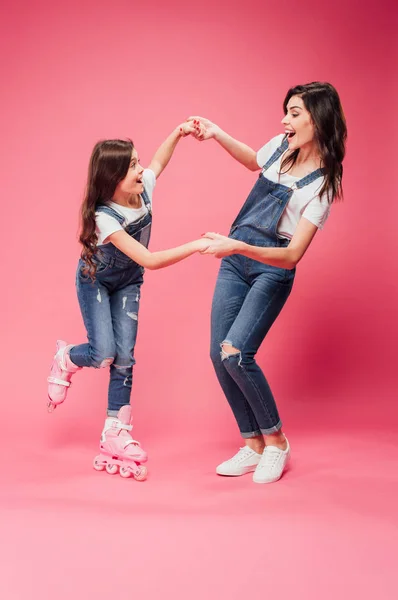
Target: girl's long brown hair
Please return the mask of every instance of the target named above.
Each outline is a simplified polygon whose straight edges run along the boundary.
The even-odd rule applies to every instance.
[[[89,165],[87,184],[85,194],[81,208],[81,227],[79,240],[83,247],[81,256],[85,264],[85,273],[94,279],[96,270],[96,264],[94,260],[98,240],[96,232],[95,212],[98,204],[104,203],[112,199],[118,183],[126,177],[129,167],[134,146],[131,140],[116,140],[101,141],[96,144],[92,152]]]
[[[298,96],[302,98],[305,107],[310,114],[315,128],[315,139],[319,147],[324,173],[324,182],[320,191],[320,197],[325,192],[330,203],[337,199],[342,199],[343,195],[342,183],[343,171],[342,163],[345,155],[345,147],[347,135],[346,123],[339,96],[336,90],[331,84],[324,82],[313,82],[308,84],[295,86],[288,91],[283,104],[284,113],[287,114],[287,104],[292,96]],[[289,170],[295,163],[299,153],[299,148],[283,160],[281,170],[285,169]]]

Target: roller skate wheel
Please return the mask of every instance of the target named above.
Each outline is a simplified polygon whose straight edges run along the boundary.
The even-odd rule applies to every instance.
[[[107,473],[112,475],[116,474],[118,470],[118,466],[113,464],[107,464],[105,468]]]
[[[121,467],[119,472],[121,477],[125,478],[129,478],[132,474],[130,470],[129,469],[125,467]]]
[[[138,481],[144,481],[147,477],[148,471],[146,467],[142,465],[136,473],[134,473],[134,478]]]
[[[95,458],[93,462],[93,466],[95,470],[99,471],[103,471],[105,468],[105,466],[104,465],[100,463],[98,458]]]

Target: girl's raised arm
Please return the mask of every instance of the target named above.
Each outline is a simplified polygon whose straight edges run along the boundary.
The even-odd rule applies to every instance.
[[[203,129],[200,124],[192,121],[183,123],[174,129],[173,131],[160,146],[153,157],[148,168],[152,170],[155,174],[156,178],[158,178],[169,162],[177,145],[177,144],[181,137],[185,137],[190,134],[197,136],[202,133]]]

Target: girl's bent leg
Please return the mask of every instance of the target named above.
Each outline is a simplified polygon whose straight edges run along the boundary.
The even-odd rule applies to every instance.
[[[77,289],[79,302],[82,314],[87,331],[88,343],[75,346],[69,345],[60,339],[57,343],[57,350],[51,368],[48,389],[49,403],[48,407],[50,411],[65,400],[74,373],[84,366],[99,367],[107,366],[113,362],[115,350],[108,290],[97,279],[94,283],[78,274],[77,279]]]
[[[82,367],[87,367],[102,368],[108,366],[113,362],[115,355],[115,346],[109,293],[106,287],[97,279],[93,282],[89,279],[78,274],[76,284],[79,303],[83,319],[87,332],[88,343],[73,346],[70,350],[69,355],[72,362],[76,365]]]

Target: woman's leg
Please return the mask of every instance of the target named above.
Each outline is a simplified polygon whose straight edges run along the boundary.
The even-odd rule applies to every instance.
[[[280,312],[291,290],[291,283],[278,282],[269,274],[263,273],[255,279],[245,299],[237,316],[226,335],[220,342],[222,349],[222,365],[241,391],[251,408],[261,431],[265,438],[266,447],[264,450],[264,440],[260,438],[253,439],[257,444],[256,448],[242,448],[233,458],[217,466],[217,473],[224,475],[241,475],[254,470],[253,481],[257,483],[270,483],[278,480],[282,475],[290,456],[290,447],[281,430],[281,423],[274,398],[265,376],[255,361],[254,357],[265,336]]]
[[[262,434],[266,436],[277,436],[282,426],[274,398],[268,383],[262,371],[255,360],[255,356],[265,336],[279,314],[289,295],[292,285],[276,281],[270,274],[264,273],[256,278],[246,296],[239,313],[227,333],[219,342],[222,348],[222,363],[223,367],[239,388],[249,404],[254,414]]]
[[[217,281],[212,305],[211,322],[211,357],[218,380],[229,403],[234,415],[243,438],[247,440],[249,446],[252,439],[254,444],[260,440],[261,452],[263,445],[263,441],[260,429],[255,416],[244,394],[239,386],[224,367],[221,344],[239,314],[246,297],[250,289],[249,285],[241,278],[235,268],[228,261],[223,261]]]

